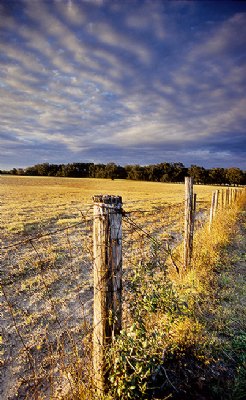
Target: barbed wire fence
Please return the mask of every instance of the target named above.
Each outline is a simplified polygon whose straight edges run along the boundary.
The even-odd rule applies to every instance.
[[[66,390],[74,390],[72,366],[77,365],[83,354],[82,340],[91,329],[92,316],[93,286],[92,272],[93,266],[92,241],[92,228],[93,222],[92,215],[89,209],[86,214],[81,215],[81,222],[33,236],[28,235],[21,240],[14,242],[2,247],[1,274],[2,320],[2,366],[1,399],[22,399],[56,398]]]
[[[78,383],[88,385],[93,367],[96,372],[93,384],[99,397],[104,390],[105,380],[104,356],[103,348],[109,346],[112,336],[118,333],[121,327],[122,307],[127,309],[127,305],[122,304],[129,297],[120,294],[128,289],[133,265],[148,263],[151,257],[155,257],[157,247],[162,256],[163,266],[168,257],[172,259],[172,250],[184,240],[184,209],[186,201],[178,204],[157,206],[152,210],[135,208],[127,212],[127,203],[122,210],[122,199],[115,200],[116,196],[97,196],[95,203],[104,209],[102,215],[94,215],[92,206],[81,212],[81,220],[65,227],[54,229],[35,235],[22,236],[22,240],[12,241],[1,248],[1,287],[2,315],[1,366],[2,370],[1,399],[38,399],[71,398],[78,398]],[[197,199],[193,217],[194,231],[200,229],[210,219],[210,228],[216,212],[212,207],[219,207],[219,193],[216,200],[212,199],[212,206]],[[221,205],[228,206],[238,199],[239,191],[226,191],[221,196]],[[102,311],[95,323],[95,296],[100,295],[100,304],[109,307],[107,311]],[[99,253],[95,255],[95,223],[103,223],[100,228],[101,243],[96,244]],[[107,219],[113,215],[119,216],[117,228]],[[99,258],[100,264],[98,268],[102,274],[101,278],[95,277],[95,268]],[[182,267],[183,259],[173,263],[178,273]],[[110,212],[105,212],[105,204],[110,206]],[[99,330],[106,338],[99,337]],[[95,341],[100,348],[95,349]],[[101,262],[104,256],[103,269]],[[104,248],[102,255],[102,243]]]

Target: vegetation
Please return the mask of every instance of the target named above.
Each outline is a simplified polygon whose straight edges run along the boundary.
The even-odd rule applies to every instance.
[[[245,306],[245,213],[242,202],[217,215],[210,233],[205,223],[213,187],[198,185],[194,188],[198,198],[193,264],[187,272],[182,269],[182,255],[183,207],[184,185],[124,180],[79,179],[21,176],[2,176],[0,182],[0,193],[2,200],[1,238],[2,250],[2,295],[5,301],[2,314],[3,334],[0,341],[3,351],[3,376],[7,377],[2,398],[26,398],[76,400],[93,399],[91,355],[92,275],[91,199],[94,194],[114,193],[123,196],[125,215],[123,222],[124,241],[123,248],[124,270],[124,325],[120,336],[115,339],[113,347],[108,351],[109,391],[104,400],[145,399],[171,398],[176,399],[222,399],[239,400],[245,398],[245,329],[246,325]]]
[[[2,213],[0,222],[1,238],[8,241],[15,240],[20,233],[28,234],[57,228],[81,221],[81,210],[85,215],[92,214],[92,197],[96,194],[114,194],[121,195],[123,199],[123,205],[126,211],[141,210],[149,211],[155,213],[155,222],[151,218],[152,224],[151,231],[160,229],[163,223],[156,212],[160,207],[166,225],[169,219],[171,224],[179,224],[183,212],[176,206],[183,201],[184,189],[182,185],[176,184],[163,184],[152,182],[140,182],[128,180],[123,180],[79,179],[44,177],[33,177],[4,175],[0,179],[0,195],[3,199],[1,206]],[[195,188],[200,200],[199,208],[205,209],[210,203],[212,187],[199,185]],[[145,225],[146,221],[146,215],[139,213],[137,217],[138,223]],[[178,230],[183,228],[179,225]]]
[[[109,379],[109,392],[105,399],[157,399],[161,398],[186,399],[245,399],[245,359],[244,355],[246,318],[244,302],[246,288],[242,278],[245,274],[245,220],[241,205],[219,214],[216,219],[212,231],[208,232],[207,226],[196,235],[193,262],[189,270],[179,274],[171,261],[164,262],[163,248],[154,239],[150,250],[148,262],[132,264],[125,283],[127,287],[125,302],[127,306],[125,313],[125,326],[108,355]],[[180,259],[179,248],[175,252],[176,261]]]
[[[168,399],[241,399],[245,398],[245,339],[246,317],[244,303],[246,288],[243,278],[245,274],[245,234],[246,230],[244,214],[234,208],[217,216],[212,232],[208,233],[207,226],[196,236],[192,267],[178,275],[172,264],[163,264],[163,252],[156,248],[149,263],[142,266],[136,265],[130,275],[130,286],[128,304],[133,305],[128,308],[128,315],[125,328],[117,339],[109,357],[110,373],[110,399]]]
[[[15,168],[10,171],[0,171],[0,173],[7,174],[33,176],[51,176],[64,177],[97,178],[120,179],[125,179],[160,182],[183,182],[185,176],[190,176],[194,177],[194,182],[198,184],[239,185],[246,185],[246,172],[236,168],[218,168],[206,169],[193,164],[188,169],[181,162],[173,163],[163,162],[165,163],[144,166],[136,165],[128,165],[123,167],[114,163],[102,164],[87,163],[55,164],[44,163],[35,165],[24,169],[21,168],[17,169]]]

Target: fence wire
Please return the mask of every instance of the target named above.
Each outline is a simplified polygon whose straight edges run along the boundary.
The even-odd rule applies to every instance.
[[[92,232],[93,222],[92,207],[81,213],[81,220],[63,227],[49,225],[37,233],[32,232],[9,236],[2,240],[1,259],[1,286],[2,316],[1,362],[2,376],[0,397],[4,400],[21,399],[43,399],[66,398],[66,393],[76,391],[74,381],[79,378],[75,375],[80,371],[79,379],[83,380],[87,368],[84,361],[87,351],[84,345],[87,336],[92,334],[93,298],[93,253]],[[171,250],[182,241],[183,233],[184,203],[172,205],[155,206],[152,210],[132,208],[129,213],[126,204],[123,220],[123,289],[127,292],[133,265],[140,263],[147,263],[151,260],[164,263]],[[198,203],[196,215],[196,227],[199,228],[207,218],[207,210],[206,205]],[[157,258],[157,249],[162,258]]]
[[[21,240],[6,241],[6,245],[2,245],[1,258],[1,289],[2,311],[1,333],[2,377],[0,398],[5,399],[47,399],[60,397],[66,386],[69,391],[73,390],[72,366],[78,363],[83,354],[82,341],[91,329],[93,288],[92,271],[93,262],[92,247],[92,220],[90,215],[83,214],[79,223],[69,225],[63,228],[57,228],[35,234],[23,234]]]

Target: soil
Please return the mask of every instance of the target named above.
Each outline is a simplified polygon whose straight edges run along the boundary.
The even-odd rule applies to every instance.
[[[1,327],[1,369],[0,396],[1,400],[24,399],[49,399],[51,395],[58,396],[64,385],[64,376],[69,375],[68,364],[73,361],[75,344],[79,355],[83,352],[82,339],[86,334],[91,322],[93,289],[92,282],[91,243],[91,234],[86,234],[86,226],[81,226],[73,230],[29,242],[26,235],[18,235],[18,242],[24,242],[16,247],[5,249],[3,253],[1,271],[2,288],[1,297],[2,304]],[[15,237],[9,238],[9,244],[17,241]]]

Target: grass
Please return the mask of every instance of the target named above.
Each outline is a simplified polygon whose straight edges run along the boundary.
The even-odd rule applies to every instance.
[[[45,226],[52,226],[58,221],[63,219],[72,220],[80,220],[81,216],[81,210],[85,211],[92,208],[92,196],[96,194],[114,194],[123,196],[124,207],[128,211],[142,209],[151,211],[163,206],[177,204],[183,202],[183,185],[120,180],[85,179],[42,177],[32,177],[0,176],[0,193],[2,212],[2,216],[0,228],[3,234],[16,233],[22,232],[29,229],[37,230]],[[210,201],[211,192],[215,187],[197,186],[196,190],[198,194],[200,202],[206,202]]]
[[[131,317],[127,319],[125,328],[121,336],[116,342],[110,362],[113,366],[111,380],[112,385],[110,391],[111,399],[145,399],[149,398],[198,399],[245,399],[245,330],[246,326],[245,301],[246,288],[244,283],[245,275],[245,221],[244,214],[240,210],[242,204],[218,215],[210,233],[206,225],[196,236],[194,246],[194,258],[190,269],[178,274],[171,264],[165,269],[162,263],[162,255],[157,253],[152,261],[156,266],[156,259],[159,255],[159,268],[154,271],[147,265],[143,266],[143,270],[134,273],[130,279],[132,283],[130,301],[133,307],[128,310]]]
[[[140,398],[225,399],[245,399],[245,359],[243,355],[245,350],[245,330],[246,326],[245,309],[245,267],[245,223],[244,214],[236,207],[219,214],[210,233],[207,226],[196,235],[194,246],[194,257],[191,269],[180,274],[170,265],[166,274],[161,273],[158,279],[155,271],[155,279],[149,279],[148,284],[143,290],[144,296],[139,289],[134,293],[133,320],[141,321],[141,326],[134,327],[134,335],[140,335],[141,340],[129,344],[128,340],[118,349],[116,345],[116,354],[122,354],[122,349],[126,348],[129,360],[121,360],[121,369],[127,372],[129,385],[125,377],[123,383],[120,375],[112,395],[114,399]],[[137,373],[136,358],[141,367],[144,362],[147,376],[143,379]],[[140,281],[144,281],[149,271],[145,269]],[[123,388],[120,394],[116,393],[119,387]],[[144,349],[142,345],[147,340],[147,344]],[[147,315],[144,311],[148,303]],[[132,329],[130,320],[128,331]],[[112,376],[117,376],[114,370]]]
[[[184,399],[194,384],[194,396],[208,384],[219,396],[228,371],[232,373],[226,391],[238,397],[242,391],[243,367],[245,360],[239,355],[245,344],[243,331],[245,327],[243,320],[238,315],[243,315],[242,302],[244,291],[243,279],[245,272],[242,267],[241,274],[234,274],[233,265],[241,262],[243,254],[229,247],[234,238],[238,243],[243,242],[242,235],[235,227],[236,209],[218,216],[210,235],[206,226],[195,237],[194,257],[191,270],[179,274],[168,257],[172,254],[173,260],[181,267],[182,249],[178,245],[183,233],[183,209],[184,185],[114,180],[20,177],[2,176],[0,182],[1,205],[3,210],[0,230],[3,249],[2,277],[5,301],[3,316],[2,347],[4,351],[3,371],[5,378],[1,396],[26,396],[37,399],[94,399],[91,387],[91,326],[93,286],[92,277],[92,196],[96,194],[114,194],[123,196],[124,210],[130,212],[123,220],[124,298],[124,328],[109,355],[111,369],[109,398],[114,399],[158,398],[160,394]],[[202,217],[196,221],[196,230],[204,225],[203,213],[207,213],[212,191],[216,187],[196,186],[195,190],[199,201],[197,208]],[[215,378],[220,368],[227,370],[221,374],[221,383]],[[56,233],[38,238],[39,234]],[[21,242],[16,248],[7,246]],[[228,366],[230,358],[236,361]]]

